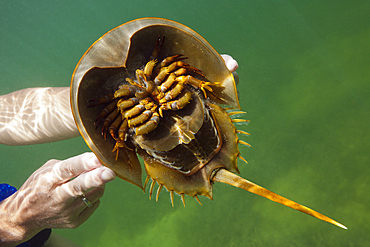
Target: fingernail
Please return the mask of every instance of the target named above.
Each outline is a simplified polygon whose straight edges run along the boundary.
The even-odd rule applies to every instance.
[[[232,72],[236,71],[238,68],[238,64],[236,60],[232,59],[230,59],[227,63],[227,65],[228,69]]]
[[[101,179],[106,182],[110,181],[116,178],[116,174],[110,169],[106,167],[104,167],[104,169],[101,174]]]

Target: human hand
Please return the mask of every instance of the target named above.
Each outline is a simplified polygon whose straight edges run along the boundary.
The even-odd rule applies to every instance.
[[[225,54],[221,54],[221,56],[224,60],[227,67],[231,72],[235,72],[237,70],[238,66],[238,65],[237,61],[233,59],[230,55]]]
[[[50,160],[32,174],[17,192],[0,203],[0,240],[6,239],[6,232],[13,233],[13,238],[12,243],[19,243],[28,240],[38,232],[46,228],[76,228],[87,220],[93,213],[99,205],[102,196],[104,192],[104,184],[114,179],[116,176],[114,172],[108,168],[103,166],[93,153],[84,153],[84,154],[61,161],[57,160]],[[91,203],[91,207],[87,206],[82,199],[83,194]]]

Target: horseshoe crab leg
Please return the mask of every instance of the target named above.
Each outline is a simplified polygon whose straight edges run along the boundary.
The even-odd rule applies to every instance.
[[[319,219],[335,225],[344,229],[347,229],[347,227],[332,219],[326,216],[311,209],[279,195],[266,189],[243,178],[235,174],[230,172],[225,169],[221,169],[217,171],[212,180],[216,182],[220,182],[228,184],[245,190],[250,192],[261,196],[273,201],[302,212]]]

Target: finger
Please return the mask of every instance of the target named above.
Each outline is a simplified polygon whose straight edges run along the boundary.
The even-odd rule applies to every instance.
[[[85,172],[102,166],[101,162],[97,158],[93,153],[89,152],[90,153],[86,153],[61,161],[57,162],[52,169],[52,174],[57,182],[62,182],[67,181]]]
[[[82,224],[93,214],[100,204],[100,200],[97,201],[90,206],[92,207],[85,207],[79,214],[77,219],[75,220],[74,220],[68,224],[63,226],[63,228],[76,228],[80,226]]]
[[[72,206],[70,206],[70,210],[71,209],[79,214],[88,207],[92,207],[92,205],[98,201],[99,201],[102,196],[103,196],[105,188],[105,185],[101,185],[103,186],[100,186],[91,190],[85,194],[76,198],[75,199]]]
[[[105,189],[105,185],[101,185],[103,186],[100,186],[91,190],[85,194],[75,199],[76,209],[77,210],[80,212],[86,208],[86,207],[90,207],[89,206],[83,199],[84,198],[91,204],[90,206],[96,202],[103,196]]]
[[[99,206],[100,204],[100,200],[99,200],[94,203],[93,203],[91,207],[86,207],[86,209],[85,209],[80,213],[79,217],[78,222],[80,225],[86,221],[95,211]]]
[[[98,187],[114,179],[116,175],[111,169],[102,166],[93,170],[84,173],[75,178],[75,179],[63,184],[57,188],[60,196],[62,200],[69,197],[76,197],[80,196],[94,188]]]
[[[95,188],[84,194],[86,198],[90,200],[93,204],[94,203],[98,200],[104,195],[105,189],[105,184],[104,184],[100,186],[96,188]]]
[[[224,54],[222,54],[221,57],[223,58],[228,69],[232,72],[236,71],[238,67],[238,65],[237,61],[233,59],[230,55]]]

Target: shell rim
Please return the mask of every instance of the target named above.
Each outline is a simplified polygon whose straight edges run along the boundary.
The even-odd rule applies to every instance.
[[[175,27],[181,27],[182,30],[190,35],[196,34],[196,39],[199,40],[199,36],[201,38],[200,42],[205,44],[205,46],[209,49],[211,53],[216,54],[220,56],[218,52],[210,45],[208,41],[204,39],[201,35],[189,27],[185,25],[175,21],[163,18],[155,17],[145,17],[132,20],[122,24],[108,31],[94,42],[90,46],[84,53],[79,60],[74,70],[71,78],[70,91],[70,102],[75,123],[81,135],[90,149],[95,153],[100,161],[104,164],[109,163],[109,160],[103,155],[97,155],[101,153],[95,145],[93,141],[86,130],[84,125],[80,116],[80,112],[78,108],[78,90],[74,90],[74,86],[78,87],[82,79],[82,77],[76,82],[76,73],[80,68],[80,66],[85,57],[96,44],[107,35],[121,27],[127,25],[129,25],[135,22],[144,21],[148,22],[153,21],[150,23],[145,23],[136,29],[134,33],[144,28],[157,25],[167,25]],[[98,66],[91,66],[82,74],[84,74],[91,69]],[[231,76],[234,83],[234,90],[237,91],[235,81],[233,76]],[[237,104],[240,108],[238,97],[237,99]],[[129,40],[129,46],[129,48],[131,44],[131,40]],[[110,67],[116,67],[115,65]],[[126,62],[125,60],[123,66]]]

